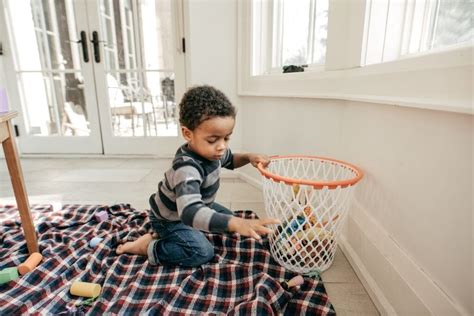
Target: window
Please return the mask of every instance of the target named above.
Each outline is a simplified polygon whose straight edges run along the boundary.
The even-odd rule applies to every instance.
[[[251,0],[238,2],[238,37],[239,41],[238,68],[238,95],[294,97],[347,100],[442,110],[464,113],[472,113],[472,94],[471,90],[474,47],[472,43],[472,23],[470,17],[473,5],[467,0],[343,0],[339,1],[305,0]],[[288,64],[307,65],[303,72],[282,75],[282,67]]]
[[[369,0],[366,4],[365,53],[362,57],[362,65],[371,64],[395,60],[405,56],[461,43],[472,41],[473,32],[471,18],[473,2],[469,1],[424,0],[420,1],[403,0],[393,1]]]
[[[274,0],[272,1],[253,1],[253,27],[254,71],[255,75],[273,72],[281,72],[282,66],[293,65],[316,66],[325,64],[328,17],[328,0]]]

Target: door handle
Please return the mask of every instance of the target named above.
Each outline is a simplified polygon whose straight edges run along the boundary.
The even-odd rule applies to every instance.
[[[80,40],[68,41],[65,42],[72,43],[80,43],[82,48],[83,59],[85,63],[89,62],[89,53],[87,44],[87,40],[86,36],[87,36],[85,31],[81,31],[80,34]]]
[[[83,59],[85,63],[89,62],[89,54],[87,44],[86,32],[85,31],[81,31],[80,34],[81,40],[79,41],[81,44],[82,49],[83,53]]]
[[[93,44],[94,52],[94,56],[95,62],[100,63],[100,58],[99,35],[97,31],[93,31],[92,35],[92,39],[91,41]]]

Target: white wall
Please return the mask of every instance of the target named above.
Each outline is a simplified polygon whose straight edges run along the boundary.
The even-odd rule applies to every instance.
[[[0,89],[3,89],[6,93],[6,81],[5,70],[4,63],[3,59],[4,59],[3,55],[0,55]],[[2,41],[1,37],[0,40],[1,41]],[[10,106],[9,107],[10,109]]]
[[[346,236],[347,247],[353,252],[395,311],[401,315],[430,313],[448,315],[459,306],[458,312],[474,313],[472,290],[473,285],[472,258],[472,176],[473,116],[385,105],[331,100],[245,97],[240,102],[244,104],[243,127],[243,142],[245,150],[275,154],[310,154],[337,158],[356,164],[366,172],[366,177],[357,190]],[[437,295],[451,303],[451,307],[437,309]],[[246,167],[245,172],[249,175],[258,178],[254,170]]]
[[[5,75],[5,71],[3,63],[3,56],[0,56],[0,87],[5,89],[6,87],[6,79],[4,73]]]
[[[3,55],[0,55],[0,88],[5,89],[6,92],[6,84],[5,71],[3,63]],[[4,153],[2,149],[0,152],[0,159],[3,159],[4,157]],[[0,41],[2,41],[2,39],[0,36]]]
[[[186,68],[187,86],[206,84],[212,85],[225,93],[233,104],[237,107],[238,113],[236,125],[231,141],[231,146],[234,151],[241,148],[242,115],[237,96],[237,71],[236,67],[237,35],[236,25],[237,21],[237,0],[231,0],[187,0],[186,5],[189,15],[185,17],[186,39]]]

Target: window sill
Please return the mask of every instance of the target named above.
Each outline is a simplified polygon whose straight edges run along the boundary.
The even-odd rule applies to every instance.
[[[390,105],[413,108],[442,111],[473,115],[473,108],[461,102],[453,102],[448,105],[442,102],[436,102],[436,100],[417,98],[394,97],[371,95],[365,95],[355,94],[351,95],[347,94],[300,94],[296,95],[288,93],[258,93],[241,91],[237,94],[240,96],[269,97],[294,98],[321,99],[338,100],[371,103]]]
[[[239,77],[238,92],[240,96],[288,97],[307,98],[335,99],[385,104],[469,114],[473,114],[472,102],[473,46],[469,46],[446,51],[416,56],[395,61],[342,70],[318,71],[250,76],[245,65],[245,58],[241,58],[239,62]]]

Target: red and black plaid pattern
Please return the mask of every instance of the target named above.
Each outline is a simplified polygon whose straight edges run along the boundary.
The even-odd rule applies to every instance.
[[[43,259],[40,265],[32,272],[0,286],[0,315],[24,315],[46,314],[79,315],[83,314],[98,315],[102,314],[113,315],[192,315],[196,314],[219,315],[334,315],[335,311],[330,303],[323,284],[317,279],[307,278],[299,289],[284,290],[280,283],[296,275],[281,267],[271,258],[267,239],[260,243],[253,239],[229,234],[206,234],[216,248],[216,254],[211,262],[198,268],[190,268],[150,265],[146,257],[134,255],[116,255],[115,250],[120,241],[136,239],[150,230],[148,211],[138,211],[125,204],[111,206],[91,206],[67,205],[61,210],[54,211],[51,206],[37,206],[32,209]],[[8,206],[0,209],[0,269],[17,266],[28,258],[27,250],[16,209]],[[70,295],[69,290],[73,281],[100,283],[102,287],[101,295],[89,306],[75,306],[86,299]],[[94,213],[105,210],[109,215],[109,220],[98,222],[94,218]],[[87,244],[93,237],[104,237],[103,241],[93,249]],[[245,210],[238,215],[254,219],[254,213]]]

